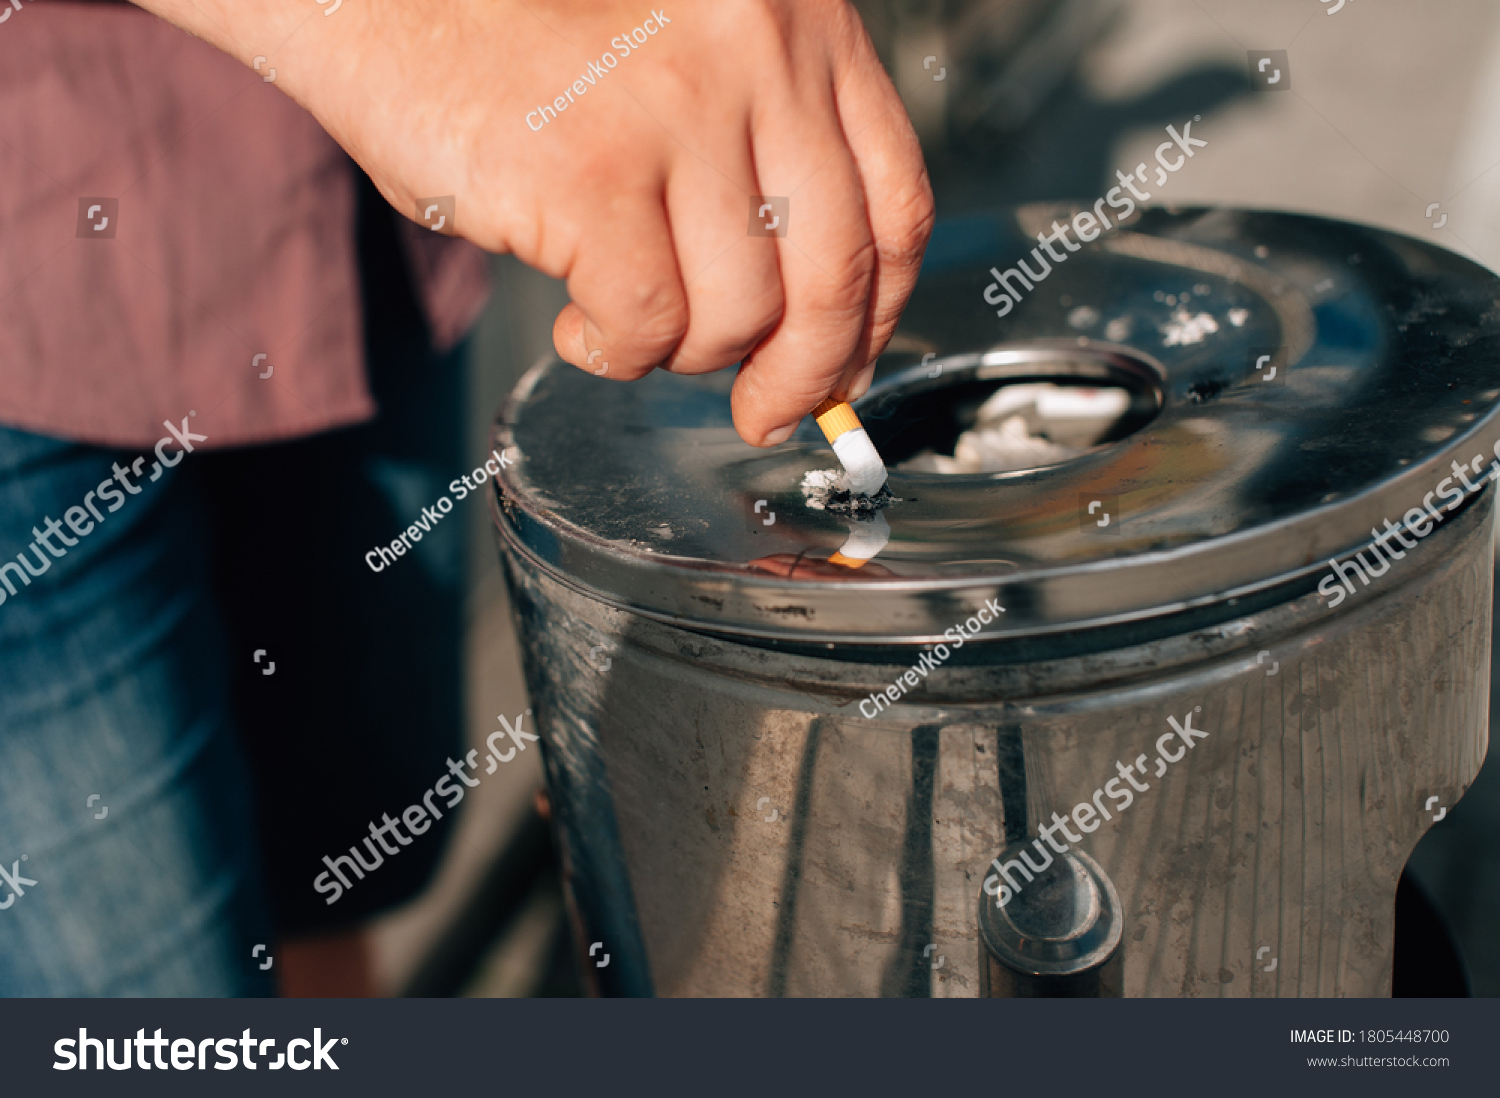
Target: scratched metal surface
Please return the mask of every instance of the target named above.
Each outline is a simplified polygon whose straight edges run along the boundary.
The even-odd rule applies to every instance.
[[[831,456],[807,436],[776,452],[752,452],[731,436],[723,378],[660,377],[619,388],[554,363],[529,373],[497,426],[496,441],[518,454],[493,501],[545,752],[579,954],[601,941],[613,963],[584,971],[604,995],[975,995],[978,991],[977,913],[990,860],[1007,844],[1085,799],[1196,706],[1210,737],[1082,845],[1114,882],[1123,908],[1126,995],[1379,995],[1389,993],[1395,880],[1431,818],[1428,798],[1450,807],[1473,779],[1486,751],[1493,486],[1489,480],[1372,585],[1332,606],[1315,591],[1327,557],[1365,549],[1381,518],[1399,517],[1492,434],[1500,382],[1500,314],[1495,276],[1426,243],[1323,220],[1230,211],[1155,212],[1067,262],[1003,324],[976,308],[992,260],[1051,214],[1032,207],[938,253],[862,411],[873,434],[899,449],[903,408],[935,386],[1022,376],[1031,362],[1076,353],[1088,370],[1126,355],[1152,379],[1161,414],[1136,434],[1050,469],[972,477],[895,474],[890,546],[858,575],[766,567],[769,560],[828,556],[849,532],[837,518],[800,510],[794,483]],[[993,596],[1008,613],[897,703],[868,721],[857,704],[915,664],[920,651]],[[1080,495],[1112,492],[1128,503],[1119,535],[1102,539],[1079,523]],[[1184,284],[1220,332],[1166,347]],[[1075,334],[1078,305],[1132,326],[1113,343]],[[1287,375],[1275,392],[1246,380],[1260,346]],[[767,497],[778,512],[775,530],[755,529],[752,502]]]
[[[1400,869],[1435,813],[1423,810],[1429,795],[1453,806],[1483,762],[1487,737],[1491,492],[1432,534],[1377,585],[1330,611],[1312,593],[1212,626],[1090,656],[943,669],[874,722],[859,716],[855,703],[910,665],[798,657],[665,626],[591,601],[534,570],[510,568],[582,947],[603,940],[614,961],[588,974],[605,994],[974,996],[977,990],[976,902],[1008,823],[1034,836],[1038,822],[1069,811],[1169,729],[1166,718],[1202,706],[1196,723],[1210,736],[1082,845],[1115,883],[1123,902],[1125,994],[1133,996],[1376,996],[1390,994],[1393,895]]]

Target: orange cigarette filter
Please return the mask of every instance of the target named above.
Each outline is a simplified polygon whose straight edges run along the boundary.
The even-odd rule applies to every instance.
[[[819,404],[811,413],[844,467],[851,491],[866,496],[874,496],[886,484],[887,472],[879,454],[860,421],[856,412],[848,402],[830,399]]]

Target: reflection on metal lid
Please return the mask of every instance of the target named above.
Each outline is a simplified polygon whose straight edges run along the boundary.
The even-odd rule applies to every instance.
[[[496,433],[521,459],[502,477],[501,531],[537,565],[597,599],[663,619],[734,634],[828,641],[932,640],[994,596],[1007,608],[992,635],[1015,636],[1135,619],[1245,593],[1318,568],[1328,557],[1367,543],[1370,529],[1418,502],[1476,434],[1487,439],[1500,389],[1500,282],[1481,267],[1423,241],[1316,217],[1224,210],[1156,211],[1082,249],[1001,320],[983,298],[992,274],[1029,246],[1012,213],[995,216],[997,251],[989,262],[926,273],[859,414],[889,464],[952,448],[998,391],[1031,383],[1129,391],[1131,408],[1102,441],[1069,460],[1027,469],[957,476],[892,469],[888,544],[861,569],[823,566],[852,537],[848,520],[807,507],[800,486],[807,472],[837,465],[810,420],[784,446],[758,451],[737,439],[730,418],[731,371],[695,378],[658,373],[631,384],[609,384],[557,361],[537,367],[523,382]],[[1193,340],[1163,336],[1181,310],[1215,319]]]

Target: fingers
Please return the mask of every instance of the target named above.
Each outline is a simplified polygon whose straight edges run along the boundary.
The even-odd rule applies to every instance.
[[[832,88],[821,89],[830,101],[827,106],[807,101],[805,94],[774,115],[775,123],[758,126],[754,138],[756,169],[763,194],[790,196],[787,235],[776,239],[785,301],[781,322],[771,334],[745,358],[731,397],[735,424],[741,436],[753,445],[774,445],[789,436],[804,415],[831,393],[854,363],[864,337],[874,270],[874,248],[858,173],[831,106]]]
[[[748,134],[743,127],[735,127],[707,157],[684,156],[674,169],[669,186],[667,204],[674,232],[676,252],[688,302],[689,324],[686,337],[661,367],[675,373],[696,374],[718,370],[738,362],[772,330],[781,318],[783,299],[775,237],[748,235],[748,192],[756,185]]]
[[[637,185],[599,195],[593,206],[594,217],[581,241],[567,281],[572,300],[555,320],[553,338],[558,354],[568,362],[609,379],[632,380],[647,374],[674,351],[688,329],[688,308],[660,187]]]
[[[653,179],[601,181],[568,265],[572,299],[553,327],[558,354],[583,369],[615,379],[637,379],[656,367],[690,375],[742,363],[732,396],[735,424],[744,440],[763,447],[785,440],[809,411],[829,395],[854,400],[868,388],[875,356],[886,347],[914,285],[933,220],[933,200],[915,135],[860,23],[848,12],[823,27],[828,49],[818,63],[799,65],[788,56],[758,68],[749,115],[723,118],[681,141]],[[790,199],[784,236],[747,234],[749,200],[756,194]]]
[[[849,145],[863,185],[871,233],[875,243],[874,277],[870,305],[857,364],[834,395],[853,400],[865,394],[873,374],[873,360],[886,348],[914,286],[934,221],[934,200],[918,141],[896,89],[881,68],[868,37],[861,29],[852,48],[851,71],[838,85],[837,102]]]

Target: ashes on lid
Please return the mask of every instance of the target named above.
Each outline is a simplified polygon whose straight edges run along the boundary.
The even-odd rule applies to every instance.
[[[888,465],[895,502],[868,521],[813,508],[802,486],[808,474],[838,468],[833,452],[809,418],[785,445],[759,451],[737,438],[729,412],[734,370],[692,378],[657,372],[637,382],[612,383],[554,359],[525,376],[495,427],[496,446],[517,458],[497,482],[496,519],[507,542],[533,566],[603,602],[689,628],[773,640],[839,643],[931,642],[993,597],[1007,610],[984,637],[1029,636],[1144,619],[1240,597],[1313,573],[1372,540],[1371,529],[1401,516],[1450,471],[1450,461],[1491,449],[1500,384],[1500,279],[1465,258],[1411,237],[1316,217],[1223,209],[1151,210],[1040,271],[1035,237],[1073,214],[1068,207],[1030,206],[938,227],[909,310],[857,411]],[[1009,444],[1036,445],[1037,466],[945,474],[961,441],[971,455],[1010,432]],[[1102,439],[1080,436],[1078,415],[1107,405],[1126,410]],[[827,563],[846,544],[870,545],[885,544],[862,568]],[[979,421],[985,404],[1007,417],[999,426]],[[1001,284],[1017,292],[997,310]]]

